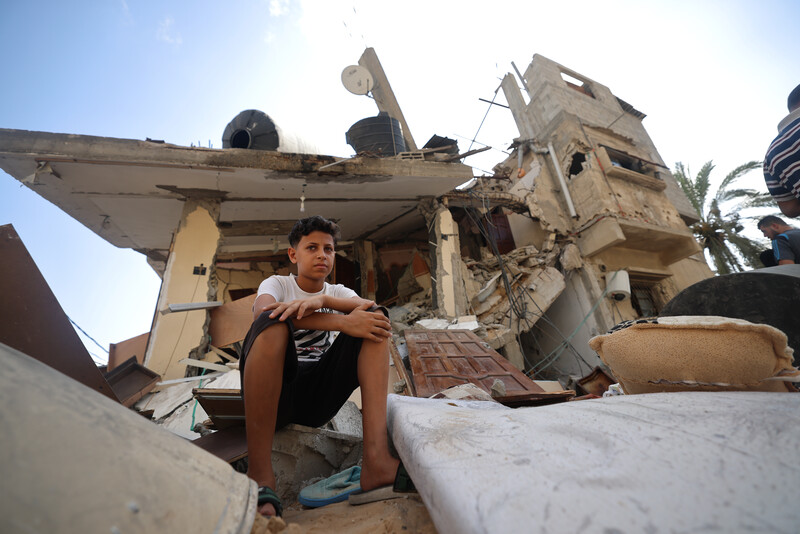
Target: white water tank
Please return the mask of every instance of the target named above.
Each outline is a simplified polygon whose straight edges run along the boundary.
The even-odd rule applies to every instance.
[[[627,271],[623,270],[613,271],[606,274],[607,291],[607,295],[614,300],[621,301],[630,298],[631,293],[629,275]]]

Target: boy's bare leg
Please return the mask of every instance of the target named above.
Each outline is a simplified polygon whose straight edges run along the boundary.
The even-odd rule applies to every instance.
[[[244,374],[244,383],[246,414],[246,428],[248,451],[248,476],[256,482],[259,487],[268,486],[276,490],[276,481],[272,466],[271,455],[276,423],[278,406],[282,383],[285,350],[288,342],[288,327],[283,323],[271,325],[257,337],[248,354]],[[264,515],[275,515],[275,510],[272,504],[266,504],[257,511]]]
[[[389,363],[389,352],[388,341],[374,342],[364,339],[359,356],[357,369],[362,398],[363,439],[363,458],[361,476],[361,488],[365,491],[393,483],[400,460],[390,456],[387,431],[387,398]]]

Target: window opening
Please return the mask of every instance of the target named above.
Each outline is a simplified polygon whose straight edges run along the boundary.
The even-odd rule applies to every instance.
[[[255,288],[241,288],[239,289],[229,289],[229,294],[232,301],[238,300],[246,297],[256,293],[257,289]]]
[[[634,309],[639,317],[648,317],[657,316],[660,312],[658,305],[657,305],[653,289],[654,285],[649,283],[631,280],[631,302]]]
[[[655,168],[646,161],[621,151],[603,145],[612,165],[623,168],[661,180],[661,174],[655,171]]]
[[[571,164],[569,170],[569,176],[570,178],[578,174],[583,171],[583,164],[586,160],[586,155],[581,152],[577,152],[573,154]]]
[[[596,98],[595,97],[588,83],[564,72],[561,72],[562,79],[564,80],[567,86],[592,98]]]

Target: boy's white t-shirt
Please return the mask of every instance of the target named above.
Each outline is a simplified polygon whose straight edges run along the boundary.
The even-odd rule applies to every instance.
[[[289,302],[293,300],[302,299],[320,295],[325,295],[337,298],[350,298],[359,296],[354,291],[341,284],[330,284],[325,282],[322,290],[315,293],[309,293],[304,291],[298,286],[295,275],[291,274],[287,276],[274,275],[264,280],[259,286],[257,296],[264,294],[270,295],[278,302]],[[316,361],[330,347],[338,332],[295,329],[294,338],[299,361]],[[328,308],[314,310],[322,313],[342,313]]]

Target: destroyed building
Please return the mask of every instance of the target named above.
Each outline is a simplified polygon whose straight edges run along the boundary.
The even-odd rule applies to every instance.
[[[66,374],[117,402],[108,418],[131,406],[163,427],[233,464],[247,455],[236,360],[238,345],[250,324],[255,290],[266,276],[290,273],[286,234],[298,217],[319,213],[338,221],[343,230],[331,279],[389,307],[395,332],[390,380],[389,405],[389,432],[440,532],[513,530],[531,519],[530,495],[549,496],[536,510],[542,525],[576,526],[573,516],[616,526],[616,511],[606,503],[625,497],[635,530],[650,529],[654,520],[670,525],[670,506],[689,510],[691,503],[671,504],[654,491],[643,507],[635,478],[646,470],[648,488],[660,489],[673,471],[673,458],[692,466],[681,488],[697,488],[716,510],[762,506],[748,492],[751,484],[734,484],[736,500],[712,491],[720,454],[739,455],[727,464],[732,478],[755,459],[747,479],[768,485],[784,467],[772,461],[780,443],[767,432],[748,432],[743,446],[730,447],[724,433],[735,433],[742,420],[779,429],[797,410],[765,394],[754,398],[759,410],[749,410],[734,394],[666,400],[660,393],[566,404],[586,378],[603,377],[600,360],[587,341],[623,320],[654,315],[681,290],[712,275],[687,226],[698,219],[642,125],[643,114],[596,82],[537,54],[524,73],[506,75],[501,85],[520,134],[491,176],[474,177],[454,141],[437,136],[418,149],[373,52],[368,49],[360,62],[376,77],[371,88],[380,112],[375,122],[391,125],[390,151],[359,148],[351,159],[292,152],[275,127],[270,144],[255,151],[249,121],[258,114],[245,112],[230,123],[224,150],[177,146],[158,142],[0,129],[0,168],[116,246],[139,250],[163,279],[150,332],[113,345],[102,377],[86,358],[80,366],[63,364],[80,358],[81,345],[38,272],[38,292],[15,300],[20,309],[37,299],[32,311],[7,318],[3,341]],[[324,476],[359,461],[360,437],[357,397],[352,397],[327,431],[292,425],[277,437],[274,449],[282,496],[292,496],[313,477]],[[0,347],[24,379],[3,390],[10,400],[46,380],[79,396],[74,384],[25,361],[25,355]],[[7,291],[36,270],[11,228],[3,228],[1,244],[7,247]],[[239,501],[232,517],[245,532],[255,513],[252,481],[233,477]],[[8,340],[36,319],[40,332],[59,324],[58,336],[26,337],[21,348]],[[209,459],[171,435],[161,448],[198,456],[195,463],[204,469]],[[654,410],[668,415],[669,423],[630,433],[629,420],[642,424]],[[126,411],[125,424],[146,433],[157,427]],[[708,508],[699,500],[683,522],[693,526]],[[552,411],[513,411],[503,407],[555,404]],[[46,476],[35,477],[34,495],[53,483]],[[666,459],[651,470],[650,446]],[[208,525],[225,507],[193,520]],[[474,364],[485,376],[459,374]],[[126,513],[139,514],[139,501],[130,501]],[[699,493],[675,491],[676,498],[692,499]],[[694,419],[691,408],[699,406],[707,419]],[[34,310],[45,308],[52,314],[42,319]],[[568,491],[551,491],[559,479]],[[448,401],[409,398],[446,396]],[[735,514],[718,514],[733,525]],[[789,508],[773,499],[772,510]],[[785,449],[799,442],[795,431]],[[472,504],[492,501],[487,510]],[[611,439],[626,431],[631,439]]]
[[[509,158],[495,167],[495,175],[473,188],[472,197],[488,199],[495,207],[492,215],[500,253],[533,245],[541,254],[559,250],[560,276],[552,270],[541,273],[545,278],[536,284],[535,295],[543,285],[560,285],[563,289],[548,308],[518,297],[527,312],[522,331],[545,313],[548,323],[522,339],[525,367],[538,371],[551,364],[559,369],[557,376],[580,375],[583,360],[592,365],[598,361],[586,344],[589,338],[624,320],[653,315],[681,290],[712,275],[688,226],[699,218],[673,178],[643,126],[644,114],[613,94],[607,87],[537,54],[523,74],[517,72],[527,100],[512,73],[505,76],[501,85],[520,133]],[[472,233],[463,223],[462,246]],[[622,288],[617,297],[623,300],[609,298],[610,289]],[[513,266],[506,277],[516,277]],[[564,350],[566,340],[571,350]]]
[[[396,317],[398,326],[427,316],[450,320],[476,314],[480,333],[519,369],[537,372],[546,364],[564,382],[600,362],[585,342],[621,320],[653,314],[680,290],[711,274],[687,225],[697,219],[641,123],[645,115],[612,94],[608,88],[537,54],[521,79],[528,103],[511,73],[501,83],[520,133],[509,158],[462,190],[454,188],[474,178],[454,146],[437,136],[424,148],[387,157],[342,158],[234,148],[221,150],[175,146],[164,143],[10,130],[0,130],[0,167],[37,193],[57,205],[112,244],[141,251],[163,280],[150,333],[135,343],[147,343],[139,361],[166,380],[183,377],[192,359],[224,361],[218,354],[240,332],[208,331],[216,307],[253,295],[260,281],[274,273],[288,273],[286,233],[299,215],[321,213],[339,222],[344,232],[332,279],[384,304],[397,305],[411,301],[422,306]],[[611,276],[630,280],[629,298],[617,301],[606,296]],[[406,123],[390,90],[380,93],[379,108]],[[407,127],[403,131],[408,150],[417,148]],[[367,53],[360,62],[375,67]]]

